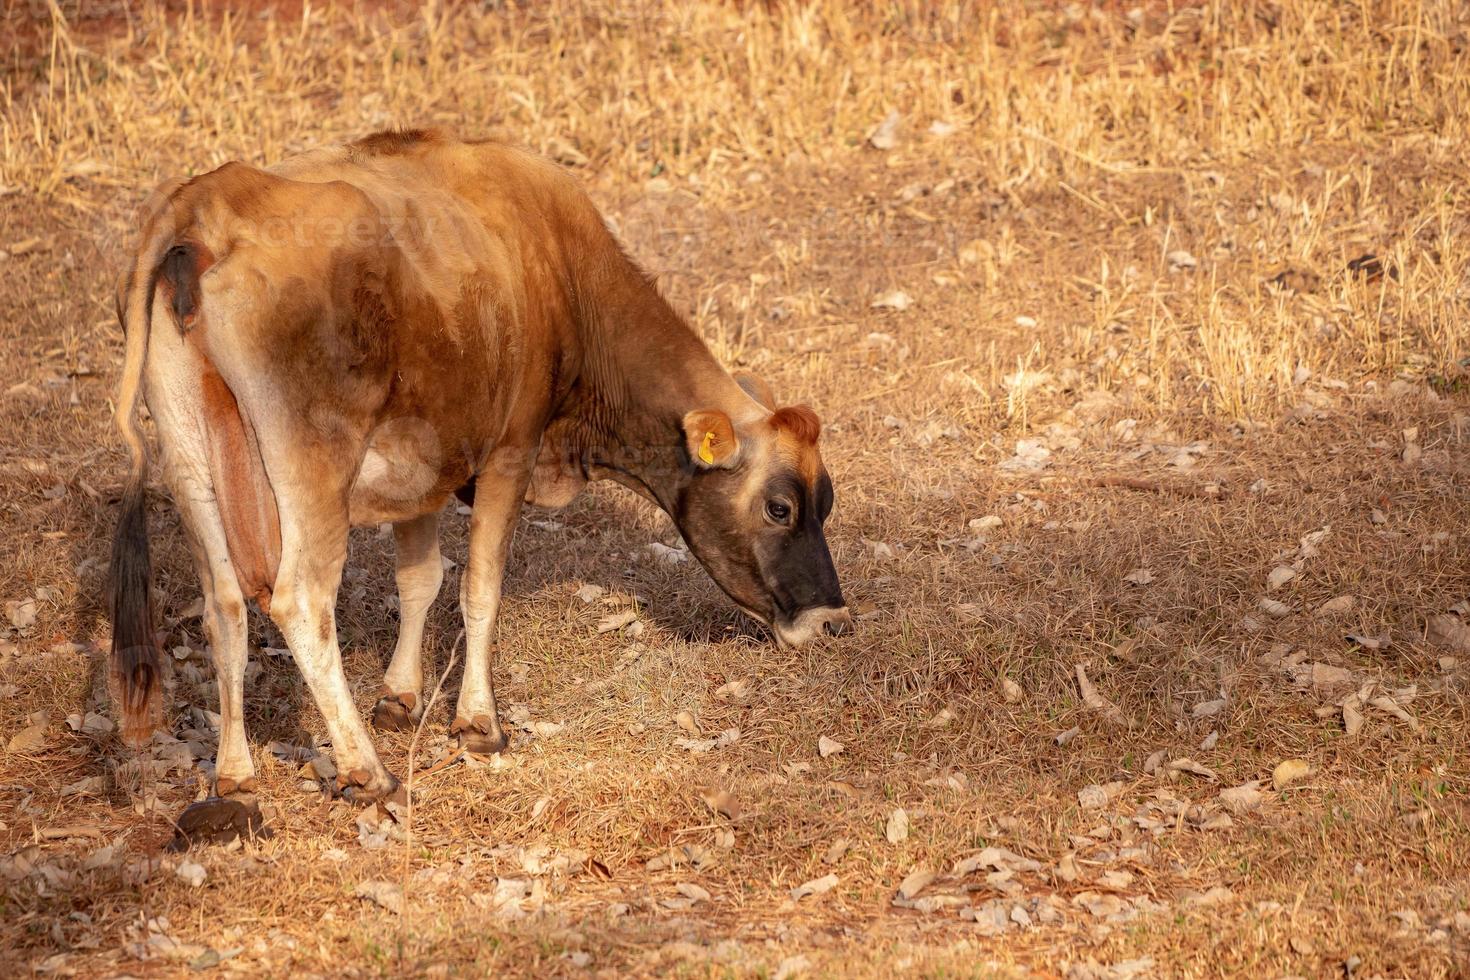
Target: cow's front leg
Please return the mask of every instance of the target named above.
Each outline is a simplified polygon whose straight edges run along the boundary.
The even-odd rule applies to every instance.
[[[466,661],[455,717],[450,730],[462,748],[475,753],[499,753],[508,742],[499,722],[493,681],[494,635],[499,610],[504,570],[523,498],[529,481],[529,468],[499,473],[494,466],[477,476],[475,498],[470,524],[468,558],[461,588],[461,604],[465,627]]]
[[[372,723],[379,730],[412,730],[423,711],[422,642],[427,615],[438,594],[444,576],[439,544],[439,516],[437,512],[394,525],[397,582],[400,610],[400,628],[394,655],[384,675],[384,694],[373,708]]]

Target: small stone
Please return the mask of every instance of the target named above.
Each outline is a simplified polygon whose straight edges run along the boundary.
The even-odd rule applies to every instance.
[[[207,871],[203,866],[195,862],[186,860],[180,863],[175,869],[175,874],[193,889],[201,887],[207,876]]]

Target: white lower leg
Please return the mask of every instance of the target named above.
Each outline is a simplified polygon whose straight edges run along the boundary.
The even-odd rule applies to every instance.
[[[271,613],[282,633],[324,719],[336,756],[339,786],[361,786],[371,793],[387,792],[397,784],[379,759],[357,708],[343,669],[337,640],[333,610],[334,589],[323,589],[314,594],[287,583],[285,587],[279,582],[271,604]]]
[[[504,569],[526,485],[526,478],[500,476],[492,480],[488,473],[477,479],[475,506],[470,525],[469,552],[461,590],[461,607],[465,623],[466,663],[452,731],[461,734],[461,743],[472,750],[499,751],[506,743],[498,719],[493,677],[495,651],[494,638],[500,602]]]
[[[400,627],[394,654],[384,676],[385,693],[397,696],[409,710],[416,713],[422,710],[423,675],[422,660],[422,642],[428,611],[437,597],[444,577],[438,537],[438,514],[432,514],[394,526],[397,568],[396,574],[400,611]]]
[[[223,594],[224,589],[210,589],[206,599],[205,625],[210,639],[219,695],[220,717],[220,734],[215,766],[216,794],[223,796],[237,791],[252,792],[256,785],[255,770],[249,750],[244,722],[243,691],[248,655],[246,609],[238,587],[234,587],[231,594]]]
[[[466,594],[462,597],[462,609],[465,627],[466,661],[457,709],[457,718],[474,722],[483,717],[494,719],[497,711],[493,681],[494,654],[493,633],[497,617],[500,598],[500,585],[498,581],[477,596]]]

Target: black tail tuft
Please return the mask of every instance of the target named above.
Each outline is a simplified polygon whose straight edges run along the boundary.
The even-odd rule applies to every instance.
[[[137,749],[147,744],[162,718],[162,652],[154,635],[151,590],[151,564],[146,521],[143,480],[133,480],[125,492],[113,544],[111,574],[113,634],[108,683],[118,710],[121,737],[125,743]]]

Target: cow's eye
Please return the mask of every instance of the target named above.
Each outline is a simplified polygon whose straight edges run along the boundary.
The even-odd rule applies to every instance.
[[[769,500],[766,505],[766,516],[776,524],[783,525],[788,524],[791,514],[791,508],[786,504],[777,500]]]

